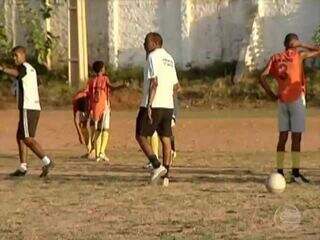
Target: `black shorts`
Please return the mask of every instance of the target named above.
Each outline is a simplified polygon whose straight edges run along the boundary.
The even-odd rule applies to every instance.
[[[17,134],[17,138],[20,139],[24,139],[29,137],[34,138],[35,136],[39,118],[40,116],[40,111],[38,110],[34,110],[22,109],[20,110],[19,111],[19,120]]]
[[[143,136],[152,136],[156,130],[158,134],[158,135],[164,137],[170,137],[172,136],[172,132],[171,123],[172,119],[173,109],[157,108],[153,108],[152,111],[152,119],[153,121],[151,125],[150,121],[149,121],[147,108],[141,107],[138,114],[136,121],[136,135]]]

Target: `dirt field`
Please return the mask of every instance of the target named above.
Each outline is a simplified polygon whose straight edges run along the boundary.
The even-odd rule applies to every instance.
[[[264,182],[274,166],[274,150],[277,137],[275,111],[271,109],[245,109],[228,111],[185,111],[181,114],[176,131],[178,155],[172,170],[172,182],[168,188],[148,185],[148,174],[143,168],[146,162],[134,139],[135,112],[112,112],[111,134],[108,155],[112,162],[111,166],[79,158],[84,152],[83,146],[79,146],[73,124],[71,111],[42,111],[38,133],[38,139],[47,151],[56,161],[56,167],[48,179],[44,180],[38,178],[41,166],[40,162],[30,153],[29,175],[22,179],[11,179],[6,175],[17,166],[17,149],[14,137],[17,123],[17,110],[0,110],[0,120],[0,239],[140,239],[144,240],[155,239],[168,240],[181,239],[320,239],[320,154],[319,150],[320,138],[320,112],[315,109],[310,110],[307,125],[308,129],[303,139],[302,167],[305,174],[312,180],[312,184],[305,186],[289,184],[284,194],[274,195],[265,191]],[[285,165],[290,168],[289,154]]]

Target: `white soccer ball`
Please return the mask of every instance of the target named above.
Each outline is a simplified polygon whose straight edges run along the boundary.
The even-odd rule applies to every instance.
[[[267,190],[272,193],[281,193],[285,190],[286,184],[285,178],[284,178],[282,174],[278,173],[271,173],[267,179],[266,184],[266,186]]]

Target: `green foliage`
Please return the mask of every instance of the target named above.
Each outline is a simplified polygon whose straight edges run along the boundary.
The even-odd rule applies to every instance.
[[[204,68],[196,67],[192,68],[189,70],[178,70],[177,72],[179,80],[188,82],[196,80],[201,79],[204,81],[208,81],[209,82],[221,77],[225,77],[230,75],[234,75],[236,67],[236,62],[228,62],[216,61],[211,64],[207,66]]]
[[[54,49],[57,43],[57,37],[50,32],[44,30],[43,25],[43,21],[51,17],[52,8],[46,5],[44,0],[41,0],[39,9],[35,9],[29,6],[29,2],[23,1],[18,5],[19,12],[21,17],[21,23],[25,25],[28,32],[27,36],[28,40],[27,40],[34,48],[34,54],[39,64],[46,65],[46,59],[50,51]]]
[[[6,32],[5,26],[4,11],[1,11],[0,14],[0,57],[3,61],[3,59],[7,59],[11,49],[12,44],[10,40],[8,38]]]
[[[320,44],[320,24],[315,31],[312,39],[316,44]]]

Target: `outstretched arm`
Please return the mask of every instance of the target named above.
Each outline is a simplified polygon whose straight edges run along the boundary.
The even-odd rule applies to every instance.
[[[111,90],[112,91],[117,90],[128,87],[129,85],[129,83],[127,82],[125,82],[119,85],[114,85],[110,83],[109,82],[109,87]]]
[[[15,77],[15,78],[19,76],[19,73],[17,69],[13,68],[9,68],[2,65],[0,65],[0,71],[1,71],[11,76]]]

